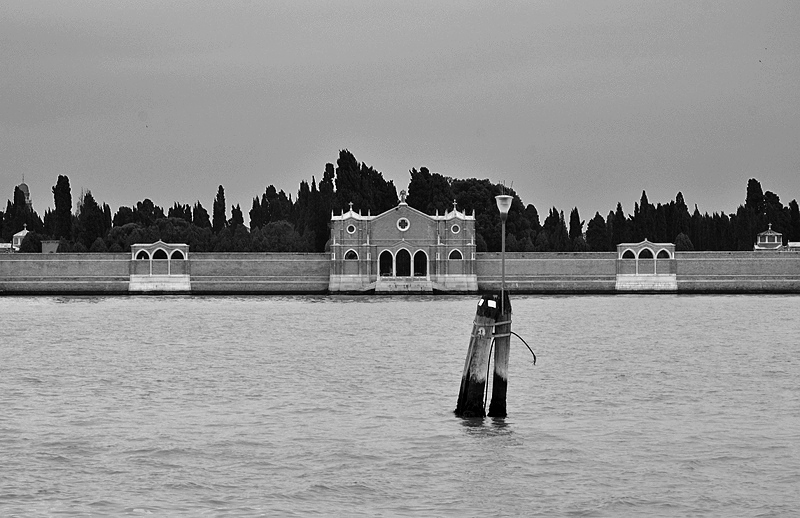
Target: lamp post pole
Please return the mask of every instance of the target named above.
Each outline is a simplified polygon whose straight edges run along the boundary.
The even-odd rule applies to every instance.
[[[505,294],[505,232],[506,222],[513,196],[505,195],[498,195],[496,200],[501,220],[501,291],[500,310],[498,318],[495,322],[494,335],[494,372],[492,384],[492,396],[488,414],[491,417],[505,418],[507,414],[506,409],[506,399],[508,379],[508,366],[510,350],[511,318],[511,309],[510,302],[506,305]]]
[[[501,314],[504,313],[505,291],[505,250],[506,232],[505,230],[507,217],[512,201],[512,196],[508,195],[499,195],[495,197],[499,212],[500,212],[501,226],[501,308]]]

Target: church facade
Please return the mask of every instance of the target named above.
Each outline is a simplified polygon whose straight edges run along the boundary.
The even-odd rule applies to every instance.
[[[396,207],[378,215],[356,213],[351,209],[339,215],[332,215],[330,243],[330,292],[374,292],[378,293],[431,292],[478,292],[478,286],[475,265],[476,242],[474,213],[470,215],[459,211],[455,203],[450,211],[442,215],[429,215],[411,207],[405,202],[405,192],[401,191],[400,203]]]

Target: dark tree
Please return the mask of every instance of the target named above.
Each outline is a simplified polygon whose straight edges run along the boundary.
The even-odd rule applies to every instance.
[[[627,218],[623,210],[620,202],[618,202],[616,210],[613,217],[613,228],[611,237],[613,246],[617,245],[621,243],[630,242],[630,237],[628,231],[628,223]],[[608,219],[612,219],[610,215]]]
[[[745,203],[745,208],[753,210],[755,214],[761,214],[764,210],[764,196],[760,182],[753,178],[748,180]]]
[[[675,200],[673,204],[671,230],[672,236],[676,236],[681,233],[689,234],[691,218],[682,193],[678,192]]]
[[[212,216],[212,228],[215,233],[217,233],[227,226],[226,209],[224,189],[222,185],[219,185],[217,194],[213,203]]]
[[[89,252],[94,253],[105,253],[109,251],[104,241],[101,237],[97,237],[89,248]]]
[[[611,250],[610,241],[607,231],[606,222],[598,211],[595,216],[588,222],[586,233],[586,242],[590,251],[607,251]]]
[[[238,203],[236,206],[232,206],[232,216],[228,224],[231,228],[233,232],[237,226],[243,226],[244,224],[243,213]]]
[[[585,222],[580,219],[578,208],[574,207],[570,213],[569,228],[568,234],[571,241],[573,241],[579,237],[583,236],[583,226]]]
[[[276,221],[290,221],[292,218],[292,211],[293,203],[283,190],[277,191],[273,184],[267,187],[262,200],[266,202],[262,204],[262,214],[264,214],[265,220],[264,224]]]
[[[390,209],[396,205],[398,200],[396,189],[392,181],[387,182],[381,173],[363,163],[358,162],[351,152],[345,149],[340,151],[336,169],[336,201],[341,208],[349,207],[349,203],[353,202],[353,210],[357,212],[360,210],[366,213],[378,214]]]
[[[249,212],[249,218],[251,231],[260,228],[265,224],[262,215],[261,205],[257,196],[253,200],[251,209]]]
[[[88,250],[97,238],[102,238],[105,236],[107,224],[106,224],[104,211],[98,204],[89,190],[86,190],[82,196],[78,207],[76,240],[83,244]]]
[[[690,238],[684,233],[679,233],[675,240],[675,249],[677,252],[690,251],[695,251],[694,246]]]
[[[142,201],[138,202],[133,211],[134,215],[134,220],[142,226],[147,227],[154,225],[157,220],[165,217],[163,209],[159,206],[155,205],[153,201],[147,198]]]
[[[176,201],[173,206],[168,211],[167,218],[175,218],[182,219],[190,223],[192,222],[192,211],[191,207],[187,204],[180,204]]]
[[[67,176],[59,174],[56,184],[52,189],[54,197],[54,219],[53,238],[58,239],[71,239],[72,235],[72,200],[70,184]]]
[[[798,203],[794,198],[789,204],[789,217],[790,225],[788,237],[789,241],[797,242],[800,241],[800,210],[798,207]]]
[[[127,224],[136,222],[136,216],[133,209],[129,207],[125,206],[121,206],[116,213],[113,218],[113,227],[121,227],[127,225]]]
[[[408,205],[430,215],[437,213],[443,214],[452,209],[452,202],[454,198],[449,179],[438,173],[430,173],[426,167],[421,167],[419,171],[415,169],[411,169],[410,174],[411,177],[408,189],[407,201]]]
[[[211,224],[207,210],[205,209],[199,201],[197,201],[194,206],[193,211],[193,222],[195,226],[202,229],[205,228],[211,228]]]

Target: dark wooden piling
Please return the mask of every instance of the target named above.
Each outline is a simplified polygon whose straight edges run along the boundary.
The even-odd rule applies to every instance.
[[[511,306],[507,291],[505,292],[501,311],[495,324],[494,337],[494,370],[492,384],[492,394],[488,416],[493,417],[507,417],[506,400],[508,380],[508,367],[510,351],[511,319]]]
[[[461,383],[457,406],[454,412],[458,417],[485,417],[484,393],[486,388],[490,349],[492,343],[494,326],[500,313],[500,297],[496,295],[483,295],[478,305],[471,335]]]

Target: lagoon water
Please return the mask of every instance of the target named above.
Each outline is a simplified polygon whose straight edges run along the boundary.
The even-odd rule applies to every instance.
[[[522,343],[512,338],[507,419],[462,420],[453,416],[477,297],[0,297],[0,314],[4,335],[0,344],[0,515],[7,516],[630,516],[788,516],[800,511],[800,297],[790,296],[670,296],[512,297],[514,329],[537,351],[537,366]]]

